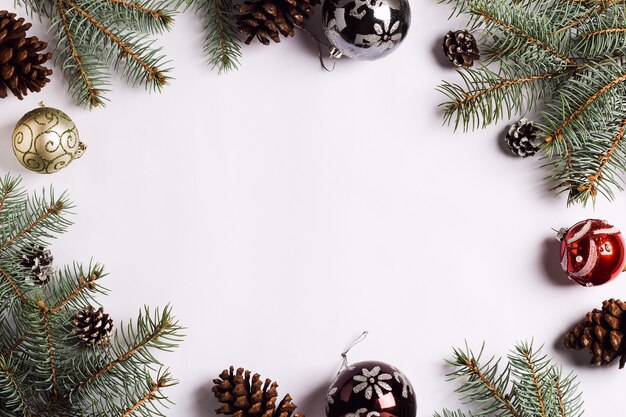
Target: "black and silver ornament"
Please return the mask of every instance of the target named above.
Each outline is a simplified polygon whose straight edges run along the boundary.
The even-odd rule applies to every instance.
[[[409,2],[405,0],[325,0],[323,7],[323,27],[325,34],[332,45],[331,54],[334,58],[342,55],[359,60],[375,60],[383,57],[395,50],[406,37],[410,24],[411,16]]]
[[[95,347],[99,345],[104,345],[108,344],[114,331],[113,321],[109,314],[105,313],[101,307],[96,310],[93,306],[89,306],[75,312],[72,323],[74,327],[74,332],[82,343],[89,347]]]
[[[44,285],[49,282],[56,272],[56,268],[53,264],[53,257],[50,250],[41,246],[36,246],[32,252],[23,254],[22,257],[22,266],[31,272],[33,281],[38,285]]]
[[[368,361],[351,364],[338,374],[328,391],[326,399],[326,417],[416,417],[417,405],[413,388],[407,377],[395,367],[386,363],[377,361]]]
[[[512,153],[523,158],[535,155],[541,147],[542,140],[537,135],[538,129],[535,127],[534,122],[526,118],[522,118],[517,122],[511,125],[510,126],[504,138],[506,144]]]

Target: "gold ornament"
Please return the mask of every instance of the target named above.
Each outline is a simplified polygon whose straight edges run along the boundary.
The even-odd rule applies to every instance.
[[[82,155],[86,149],[86,145],[80,140],[77,128],[68,115],[58,109],[47,107],[42,102],[40,107],[25,114],[18,122],[14,130],[12,138],[14,152],[21,164],[32,171],[48,174],[57,172]]]

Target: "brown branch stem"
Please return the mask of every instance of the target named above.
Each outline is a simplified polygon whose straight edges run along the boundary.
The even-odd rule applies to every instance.
[[[477,11],[477,14],[481,15],[485,21],[491,21],[505,29],[514,33],[526,39],[540,48],[545,50],[566,63],[573,66],[576,65],[575,61],[561,54],[556,50],[538,39],[523,31],[518,28],[492,16],[483,12]]]
[[[502,402],[509,412],[513,417],[522,417],[515,409],[505,394],[499,391],[487,376],[483,374],[479,368],[474,360],[466,359],[464,363],[472,373],[476,377],[483,383],[496,398]]]
[[[137,402],[127,409],[121,417],[129,417],[135,411],[141,407],[144,403],[153,399],[155,394],[159,391],[161,385],[157,382],[154,382],[148,392],[140,399]]]
[[[63,203],[61,201],[57,201],[54,205],[51,206],[41,215],[32,223],[22,230],[16,235],[4,242],[0,247],[0,252],[8,247],[14,243],[26,234],[33,230],[37,225],[53,214],[58,214],[63,207]]]
[[[541,417],[547,417],[543,397],[540,386],[539,381],[532,359],[527,351],[524,351],[524,356],[527,362],[530,371],[533,378],[533,381],[537,395],[538,400],[541,411]]]
[[[602,95],[612,88],[626,80],[626,73],[612,80],[601,88],[583,103],[575,110],[562,122],[551,133],[546,139],[547,143],[555,139],[559,140],[563,140],[562,132],[565,127],[574,120],[579,117],[582,111]]]
[[[89,76],[86,71],[83,64],[82,59],[76,47],[75,42],[70,30],[69,24],[67,20],[66,11],[63,0],[57,0],[57,3],[60,13],[64,31],[71,51],[72,56],[77,65],[78,71],[88,89],[90,101],[92,106],[96,107],[99,105],[98,96],[100,94],[99,90],[94,88]]]

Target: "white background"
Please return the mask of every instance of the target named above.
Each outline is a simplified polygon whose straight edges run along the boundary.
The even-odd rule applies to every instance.
[[[130,88],[116,76],[108,107],[90,112],[74,106],[59,70],[42,93],[2,101],[0,126],[0,170],[22,175],[27,188],[36,191],[53,184],[57,191],[68,189],[76,206],[75,225],[52,246],[58,262],[100,260],[111,274],[103,283],[112,293],[101,301],[119,323],[135,316],[142,305],[161,306],[171,302],[188,335],[180,350],[164,358],[182,383],[169,392],[176,404],[167,414],[173,417],[211,416],[217,404],[210,393],[210,380],[229,364],[244,366],[279,381],[282,393],[290,392],[308,417],[322,417],[325,388],[339,366],[341,350],[365,328],[371,336],[351,353],[351,361],[374,359],[392,363],[408,374],[417,392],[420,417],[446,406],[457,407],[454,384],[445,382],[445,358],[466,340],[477,349],[486,340],[488,353],[503,355],[518,341],[534,339],[555,359],[580,376],[588,416],[614,413],[622,407],[624,370],[589,368],[587,355],[576,355],[560,347],[563,333],[606,298],[624,296],[626,277],[594,290],[571,285],[559,270],[558,243],[551,228],[567,227],[587,217],[605,218],[626,229],[623,193],[611,204],[601,200],[595,208],[567,208],[564,198],[548,193],[540,160],[515,158],[504,153],[501,142],[504,125],[471,134],[454,133],[441,123],[439,82],[457,75],[441,61],[440,40],[447,30],[463,24],[447,22],[448,6],[414,0],[412,28],[403,45],[388,58],[368,64],[341,60],[332,74],[320,70],[313,43],[301,33],[279,45],[245,47],[241,70],[223,76],[209,70],[202,55],[201,20],[190,12],[179,17],[174,30],[159,41],[175,65],[174,80],[161,96]],[[85,156],[60,173],[49,176],[29,172],[20,166],[11,150],[10,137],[15,121],[42,100],[71,114],[89,148]],[[44,27],[36,21],[33,31],[45,37]]]

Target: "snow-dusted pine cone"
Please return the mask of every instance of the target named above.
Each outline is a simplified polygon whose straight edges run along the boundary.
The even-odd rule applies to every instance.
[[[30,253],[22,255],[22,265],[33,273],[33,281],[38,285],[43,285],[47,284],[57,271],[53,264],[53,257],[50,250],[41,246],[38,246]]]
[[[477,61],[480,57],[479,49],[476,41],[473,35],[468,30],[458,30],[456,31],[449,31],[445,36],[443,42],[443,50],[447,58],[457,67],[471,67],[476,59]]]
[[[96,310],[93,306],[89,306],[76,312],[73,320],[74,332],[78,337],[81,342],[90,347],[94,347],[98,345],[106,344],[109,342],[114,330],[113,321],[109,314],[105,313],[102,307]]]
[[[215,411],[219,414],[225,414],[237,417],[292,417],[305,417],[301,412],[294,412],[297,407],[292,401],[292,397],[288,394],[276,405],[278,394],[277,390],[278,384],[269,379],[261,380],[260,374],[254,374],[251,379],[251,372],[242,368],[235,370],[232,365],[229,370],[225,370],[219,375],[219,379],[214,379],[214,385],[212,390],[216,398],[224,405]]]
[[[540,148],[541,142],[537,136],[538,129],[534,126],[534,122],[525,118],[523,118],[510,126],[505,137],[506,144],[513,154],[524,158],[535,155]]]
[[[619,357],[619,367],[623,368],[626,363],[626,340],[624,336],[626,329],[626,303],[618,299],[610,299],[603,302],[601,310],[597,309],[587,313],[586,319],[576,326],[565,336],[564,343],[568,349],[580,350],[584,349],[589,351],[592,355],[591,363],[596,366],[607,365]]]

